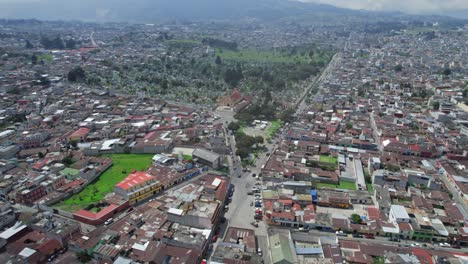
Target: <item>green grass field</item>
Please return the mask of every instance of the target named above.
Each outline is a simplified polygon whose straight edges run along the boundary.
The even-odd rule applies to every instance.
[[[337,158],[331,156],[321,155],[320,156],[320,160],[318,161],[325,163],[333,164],[337,164],[338,162],[337,163]]]
[[[151,154],[115,154],[107,156],[113,160],[113,166],[106,171],[95,181],[89,185],[79,193],[74,195],[67,199],[53,206],[59,209],[71,212],[84,208],[91,204],[99,201],[107,194],[113,190],[115,184],[122,180],[134,170],[139,171],[145,170],[151,164],[153,155]]]
[[[252,62],[275,63],[308,63],[311,59],[306,55],[297,54],[295,55],[291,55],[287,53],[278,51],[270,51],[250,49],[240,50],[215,49],[215,55],[218,56],[219,55],[223,60],[245,62]]]
[[[272,121],[270,126],[268,127],[266,131],[267,135],[267,139],[271,139],[272,137],[278,130],[281,126],[282,125],[282,121],[280,120],[274,120],[276,121]]]
[[[413,35],[421,33],[424,33],[434,31],[439,31],[439,29],[438,28],[430,27],[416,27],[409,29],[405,31],[406,34]]]
[[[341,181],[338,185],[325,183],[318,183],[317,186],[318,190],[320,188],[328,188],[341,189],[352,190],[356,190],[356,184],[354,183]]]
[[[53,59],[53,55],[51,54],[39,54],[37,55],[36,55],[38,59],[38,61],[39,63],[42,59],[45,62],[51,62]]]
[[[192,161],[193,159],[194,158],[190,155],[182,155],[184,160],[188,161]]]

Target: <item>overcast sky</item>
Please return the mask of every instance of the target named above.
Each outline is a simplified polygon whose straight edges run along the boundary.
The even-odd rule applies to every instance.
[[[407,13],[438,13],[448,11],[455,11],[464,9],[468,9],[468,0],[300,0],[304,2],[314,2],[328,4],[346,8],[371,10],[378,11],[399,11]]]

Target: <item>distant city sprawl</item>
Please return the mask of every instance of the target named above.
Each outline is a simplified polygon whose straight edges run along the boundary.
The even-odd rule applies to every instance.
[[[268,13],[268,19],[233,12],[240,19],[179,19],[161,24],[110,23],[0,19],[0,259],[0,263],[194,263],[292,264],[297,263],[461,263],[466,260],[468,237],[468,22],[448,17],[407,15],[396,13],[349,11],[324,5],[311,18],[300,8],[307,4],[290,3],[281,5],[279,0]],[[130,14],[143,5],[137,1]],[[106,16],[116,11],[99,10]]]

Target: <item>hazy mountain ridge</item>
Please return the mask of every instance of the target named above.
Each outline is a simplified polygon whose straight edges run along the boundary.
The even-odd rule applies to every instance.
[[[288,18],[322,19],[324,21],[333,17],[349,15],[366,19],[385,15],[394,17],[407,16],[397,12],[378,12],[340,8],[331,5],[301,2],[293,0],[136,0],[132,1],[124,0],[84,0],[74,1],[52,0],[24,0],[5,3],[0,3],[0,18],[34,18],[42,20],[75,20],[105,22],[155,23],[160,23],[178,20],[182,21],[205,20],[232,20],[250,18],[254,18],[272,21]]]
[[[29,3],[21,2],[4,4],[0,4],[0,17],[11,18],[35,18],[45,20],[67,20],[108,21],[123,21],[145,23],[165,22],[173,20],[239,19],[245,18],[276,19],[293,16],[304,16],[322,13],[332,14],[355,13],[359,12],[321,4],[303,3],[297,1],[281,0],[173,0],[136,0],[130,3],[126,0],[105,0],[101,1],[91,0],[68,1],[56,0],[44,0]]]

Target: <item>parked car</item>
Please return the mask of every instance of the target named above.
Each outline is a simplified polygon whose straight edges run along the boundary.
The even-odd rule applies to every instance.
[[[258,227],[258,223],[256,222],[251,222],[250,224],[255,227]]]
[[[373,234],[367,234],[363,235],[365,237],[363,238],[370,239],[374,239],[375,238]]]
[[[412,243],[411,246],[414,247],[419,247],[422,245],[418,243]]]
[[[355,233],[351,235],[355,238],[360,238],[364,237],[360,234],[357,234]]]
[[[104,222],[104,225],[107,226],[113,223],[114,222],[113,218],[110,218]]]
[[[338,236],[347,236],[344,232],[340,230],[341,231],[337,231],[334,233]]]
[[[217,235],[213,235],[212,240],[213,243],[217,241]]]

